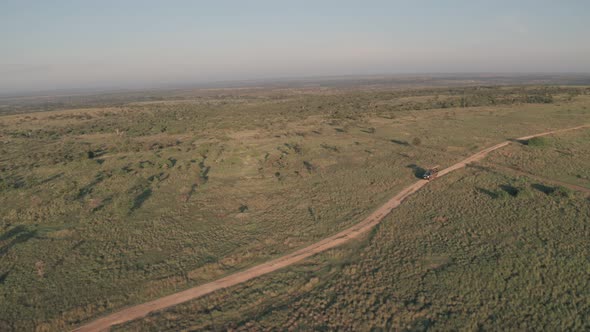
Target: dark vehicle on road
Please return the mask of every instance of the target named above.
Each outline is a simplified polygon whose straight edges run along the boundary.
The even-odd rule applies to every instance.
[[[423,175],[423,179],[430,180],[435,179],[438,174],[439,170],[439,166],[435,166],[433,167],[428,169]]]

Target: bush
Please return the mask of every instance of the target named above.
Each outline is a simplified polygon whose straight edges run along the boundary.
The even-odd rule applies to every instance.
[[[496,192],[496,197],[494,198],[502,200],[506,200],[512,196],[506,191],[504,190],[499,190],[497,191]]]
[[[573,198],[574,194],[572,190],[566,187],[561,186],[557,186],[551,193],[551,195],[557,197],[569,198]]]
[[[517,195],[520,198],[529,199],[527,198],[532,198],[534,197],[534,193],[530,188],[526,187],[520,187],[522,188],[518,188]]]
[[[417,137],[413,139],[412,144],[416,146],[422,145],[420,144],[422,143],[420,138]]]

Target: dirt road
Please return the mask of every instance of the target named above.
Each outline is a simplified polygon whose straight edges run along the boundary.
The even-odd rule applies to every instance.
[[[234,286],[252,279],[294,264],[308,257],[338,246],[367,232],[375,226],[405,199],[428,183],[426,180],[418,180],[417,182],[405,188],[361,222],[332,236],[294,252],[220,279],[145,303],[129,307],[100,318],[78,328],[73,331],[107,331],[111,326],[140,318],[145,316],[152,312],[164,309],[191,300],[198,298],[218,290]],[[509,140],[483,150],[439,172],[439,177],[464,167],[469,163],[480,160],[489,153],[510,144]],[[525,140],[535,137],[588,127],[587,125],[573,128],[551,131],[523,137],[516,140]]]

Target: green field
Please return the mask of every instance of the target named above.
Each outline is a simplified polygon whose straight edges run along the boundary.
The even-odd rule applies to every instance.
[[[89,104],[87,108],[44,110],[29,106],[2,111],[0,128],[0,330],[65,330],[109,312],[209,281],[317,241],[359,221],[435,163],[445,167],[481,149],[504,140],[543,131],[590,123],[590,87],[505,86],[501,87],[425,87],[409,89],[280,89],[173,94],[152,100]],[[524,180],[488,170],[484,163],[434,182],[395,211],[369,239],[314,258],[301,265],[251,282],[248,289],[241,287],[175,308],[145,321],[123,326],[127,329],[215,328],[233,326],[250,329],[290,326],[302,328],[365,328],[356,325],[370,318],[375,327],[399,328],[432,324],[443,329],[465,326],[468,315],[477,315],[469,324],[514,323],[517,305],[530,312],[529,326],[579,329],[588,310],[588,243],[588,199],[561,189],[552,194],[531,187],[519,194],[501,188],[519,188]],[[588,187],[589,134],[588,130],[546,138],[539,146],[515,144],[490,156],[486,162],[522,168],[540,175]],[[510,285],[501,282],[512,273],[538,273],[536,278],[509,277]],[[562,320],[538,319],[555,311]],[[549,298],[551,305],[539,305]],[[317,319],[305,318],[311,312]]]

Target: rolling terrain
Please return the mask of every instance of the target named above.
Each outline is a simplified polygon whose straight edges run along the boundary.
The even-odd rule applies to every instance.
[[[29,104],[0,117],[0,297],[0,330],[69,330],[119,309],[149,301],[210,282],[299,250],[359,223],[398,192],[415,182],[424,169],[437,163],[445,168],[495,143],[527,133],[579,126],[590,121],[590,101],[587,87],[513,86],[472,87],[425,87],[407,88],[373,87],[365,89],[307,88],[232,90],[211,90],[204,94],[169,95],[161,100],[126,100],[112,104],[91,103],[87,106],[30,113]],[[585,186],[582,154],[558,148],[545,151],[565,158],[570,153],[567,176],[556,180]],[[352,244],[309,258],[313,262],[333,252],[345,252]],[[526,145],[511,144],[506,150],[515,154]],[[527,170],[544,169],[532,157]],[[354,257],[346,254],[333,258],[341,264]],[[580,139],[574,149],[587,149],[586,139]],[[539,176],[555,178],[552,170]],[[222,316],[216,309],[210,314]]]
[[[170,307],[191,300],[202,297],[210,293],[240,284],[250,280],[289,266],[309,257],[341,245],[366,233],[374,227],[394,209],[401,204],[403,200],[427,184],[429,180],[421,180],[405,188],[370,215],[364,220],[352,227],[295,252],[231,275],[215,281],[136,306],[119,311],[76,329],[76,331],[101,331],[108,330],[111,326],[123,323],[146,316],[150,313]],[[440,171],[438,177],[443,176],[451,172],[465,167],[471,163],[479,161],[490,153],[508,145],[510,140],[480,151],[460,162]],[[519,141],[528,141],[535,138],[568,131],[589,128],[590,124],[576,127],[540,133],[515,139]]]
[[[310,258],[305,262],[246,283],[151,315],[115,328],[124,331],[233,329],[239,331],[284,329],[305,330],[425,330],[487,329],[498,330],[586,330],[590,325],[588,320],[590,287],[587,276],[590,266],[587,259],[590,249],[587,240],[590,228],[589,194],[585,189],[575,191],[526,175],[500,171],[488,165],[501,165],[501,159],[512,163],[520,158],[529,161],[555,164],[555,160],[538,158],[540,148],[548,155],[565,146],[579,159],[584,160],[590,128],[550,136],[542,148],[515,143],[493,151],[485,158],[436,180],[410,197],[389,215],[365,238]],[[587,169],[570,167],[576,174]],[[502,159],[509,154],[515,159]]]

